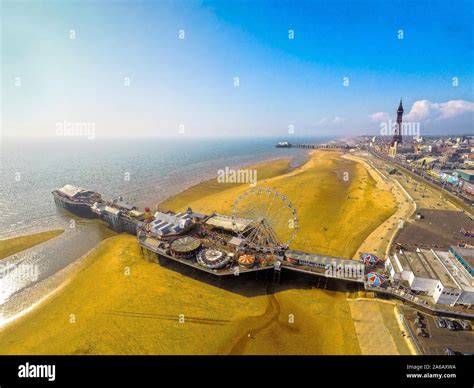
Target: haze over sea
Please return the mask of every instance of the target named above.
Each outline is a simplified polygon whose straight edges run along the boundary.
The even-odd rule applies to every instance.
[[[159,202],[169,196],[203,180],[215,177],[219,169],[236,167],[290,155],[296,163],[302,163],[307,152],[297,149],[278,149],[273,146],[278,142],[287,139],[265,138],[221,139],[183,138],[149,139],[93,139],[71,138],[60,140],[42,140],[38,141],[10,139],[5,140],[1,147],[2,184],[0,190],[0,238],[61,225],[65,220],[56,209],[51,193],[53,189],[69,184],[99,191],[106,200],[120,195],[130,203],[153,208]],[[319,143],[332,140],[328,138],[305,138],[299,139],[291,137],[292,143],[303,142]]]

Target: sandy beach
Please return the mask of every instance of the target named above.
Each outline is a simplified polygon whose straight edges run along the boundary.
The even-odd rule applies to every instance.
[[[364,252],[372,252],[384,259],[388,253],[392,239],[395,235],[399,225],[400,221],[410,219],[416,210],[416,204],[413,199],[395,180],[383,173],[380,169],[376,167],[368,160],[356,155],[345,155],[344,158],[358,162],[364,166],[376,182],[378,188],[383,191],[391,193],[396,202],[396,211],[368,235],[352,258],[358,259],[360,254]]]
[[[390,192],[377,188],[377,183],[362,165],[339,157],[343,154],[336,152],[313,151],[305,164],[283,174],[284,169],[280,162],[275,165],[279,173],[275,174],[265,166],[266,175],[258,174],[258,187],[270,187],[285,194],[292,202],[298,213],[300,231],[290,248],[349,258],[353,257],[360,245],[371,232],[395,212],[395,202]],[[241,193],[250,188],[248,184],[218,184],[215,179],[203,183],[165,201],[158,206],[162,209],[169,209],[175,211],[184,211],[189,205],[193,210],[209,214],[213,212],[230,214],[233,202]]]
[[[309,279],[290,279],[278,286],[270,286],[263,280],[232,278],[219,280],[175,264],[159,265],[147,261],[141,257],[135,237],[127,235],[118,235],[105,240],[86,257],[77,273],[71,278],[66,286],[36,309],[0,331],[0,353],[9,354],[367,354],[386,345],[386,354],[409,353],[400,340],[400,331],[394,314],[387,314],[387,307],[378,307],[379,302],[367,301],[371,314],[369,320],[375,322],[371,330],[385,322],[382,334],[371,342],[364,325],[357,323],[359,301],[350,294],[314,288]],[[298,211],[300,230],[292,248],[350,258],[355,256],[366,238],[380,225],[395,213],[396,203],[391,192],[381,188],[363,164],[342,158],[339,152],[314,151],[302,166],[290,170],[288,159],[258,164],[258,186],[271,187],[286,194]],[[249,188],[248,184],[219,184],[213,179],[193,187],[159,204],[160,209],[182,210],[190,206],[196,211],[208,213],[214,211],[228,214],[237,195]]]
[[[38,233],[21,236],[3,240],[0,240],[0,259],[2,259],[45,242],[63,233],[65,230],[51,230]]]

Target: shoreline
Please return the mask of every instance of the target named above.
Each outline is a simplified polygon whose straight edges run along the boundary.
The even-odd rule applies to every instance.
[[[391,215],[376,228],[371,232],[359,247],[353,259],[358,259],[359,254],[367,251],[376,252],[378,256],[388,255],[391,244],[399,229],[395,225],[398,219],[408,220],[416,211],[416,204],[406,191],[400,190],[392,180],[388,178],[378,169],[370,164],[368,160],[361,156],[357,155],[345,155],[342,157],[351,160],[363,165],[368,172],[377,182],[378,187],[384,190],[391,192],[396,202],[396,211]],[[387,247],[381,252],[377,252],[386,244],[379,241],[382,239],[387,242],[387,237],[389,237]],[[409,201],[411,203],[407,206],[403,206]],[[376,248],[374,247],[380,245]]]
[[[291,354],[299,354],[303,348],[305,353],[308,352],[312,354],[323,354],[328,351],[331,354],[344,354],[346,351],[352,353],[359,353],[358,346],[354,343],[343,345],[340,349],[337,347],[330,350],[326,349],[327,343],[327,339],[335,335],[339,336],[346,331],[352,332],[353,323],[352,319],[348,319],[347,313],[350,315],[350,310],[344,293],[330,293],[317,289],[306,289],[306,286],[299,290],[295,282],[294,289],[291,284],[284,288],[279,287],[276,295],[278,295],[276,299],[280,306],[282,313],[288,310],[291,302],[293,312],[297,311],[304,315],[304,313],[299,304],[295,304],[288,295],[293,295],[301,300],[302,305],[306,305],[310,299],[318,311],[322,308],[324,312],[323,316],[327,315],[326,307],[338,300],[337,315],[330,315],[325,318],[338,323],[333,328],[326,328],[330,331],[321,338],[317,340],[318,345],[314,348],[308,347],[309,343],[304,342],[300,343],[301,341],[307,341],[305,335],[294,339],[300,344],[301,348],[291,346],[288,348],[284,347],[279,351],[278,348],[268,352],[268,354],[275,354],[279,352],[284,353],[285,349]],[[84,287],[92,288],[95,284],[99,285],[103,280],[92,280],[95,278],[88,278],[85,284],[84,279],[85,273],[95,274],[101,279],[100,276],[104,276],[93,271],[93,267],[101,268],[105,268],[109,266],[106,261],[104,263],[105,258],[100,257],[101,254],[111,255],[114,249],[119,248],[122,241],[129,241],[134,252],[138,252],[135,241],[131,239],[131,236],[117,235],[113,241],[109,238],[104,240],[99,244],[93,248],[79,259],[66,268],[70,270],[70,275],[63,283],[30,309],[20,316],[8,323],[8,327],[1,327],[0,332],[13,329],[15,323],[20,321],[24,325],[36,327],[39,323],[28,318],[28,316],[41,317],[41,319],[49,322],[49,317],[44,315],[46,311],[53,309],[59,310],[63,310],[65,306],[58,306],[59,300],[68,300],[69,296],[72,300],[67,303],[76,303],[74,298],[71,294],[78,287],[78,283],[84,283]],[[337,187],[331,188],[329,192],[325,194],[332,198],[334,193],[339,193],[339,202],[343,199],[345,194],[338,192],[338,184],[345,191],[349,190],[349,186],[338,180],[334,180],[334,172],[340,171],[340,168],[346,169],[350,167],[340,158],[341,154],[337,153],[325,154],[324,151],[311,151],[311,157],[306,162],[298,167],[292,168],[287,168],[284,173],[276,175],[263,179],[264,183],[270,183],[277,186],[282,184],[287,185],[292,192],[302,192],[299,188],[299,184],[295,186],[295,181],[298,182],[302,179],[302,183],[304,186],[306,181],[320,181],[324,182],[329,179],[329,182],[335,182]],[[278,318],[272,316],[272,320],[268,324],[263,324],[258,317],[262,316],[265,317],[268,305],[268,303],[274,305],[272,302],[267,300],[268,296],[246,297],[238,303],[251,304],[252,308],[258,308],[260,312],[256,314],[255,313],[245,314],[239,314],[240,318],[236,320],[232,319],[232,325],[234,334],[225,334],[229,338],[233,338],[232,342],[237,341],[234,337],[235,333],[240,333],[240,345],[234,344],[233,350],[236,351],[242,347],[245,354],[265,354],[266,350],[262,353],[262,349],[268,349],[269,343],[265,340],[268,336],[270,332],[285,330],[285,336],[291,336],[292,331],[286,331],[282,325],[280,313]],[[156,264],[149,263],[141,257],[135,257],[133,262],[135,266],[146,269],[146,272],[139,276],[145,276],[152,279],[155,276],[164,276],[163,280],[166,279],[166,283],[172,281],[178,275],[161,266],[157,267]],[[191,276],[183,274],[184,278],[180,282],[181,286],[188,285],[188,287],[198,287],[193,291],[192,296],[198,291],[198,294],[204,290],[209,288],[209,284],[205,282],[200,281],[200,275]],[[242,338],[246,329],[240,326],[244,322],[254,322],[259,327],[263,325],[262,331],[258,335],[259,341],[248,341]],[[224,289],[226,295],[225,299],[230,298],[230,300],[236,297],[234,293],[228,294],[227,288],[237,287],[237,289],[253,289],[251,288],[261,289],[261,283],[256,284],[243,281],[234,286],[227,285]],[[311,327],[320,328],[321,317],[314,316],[315,321],[308,322],[304,324],[305,332]],[[222,345],[226,340],[222,338],[223,342],[219,342],[216,348],[211,347],[208,352],[198,353],[203,354],[213,353],[213,348],[215,352],[223,351],[227,353],[227,347]],[[240,185],[236,187],[228,187],[222,191],[231,196],[237,190],[245,188],[245,185]],[[147,298],[142,295],[141,299],[145,298],[145,300],[134,300],[132,304],[134,310],[140,310],[142,303],[146,303]],[[355,177],[362,173],[364,177],[368,173],[364,167],[361,171],[357,166],[357,162],[350,168],[354,168]],[[319,185],[312,187],[319,193],[323,193],[328,189],[323,182],[321,189]],[[219,312],[217,316],[221,317],[223,308],[221,304],[212,307]],[[215,202],[215,198],[220,198],[215,192],[206,199],[211,202]],[[316,202],[310,201],[311,206],[316,206],[319,210],[321,207],[321,201]],[[150,294],[155,302],[148,307],[153,309],[157,307],[152,307],[156,303],[156,294]],[[338,215],[344,219],[347,218],[347,209]],[[375,187],[369,182],[367,189],[371,192]],[[363,203],[363,197],[353,197],[359,203]],[[111,352],[114,354],[121,354],[124,350],[118,350]],[[113,247],[110,251],[102,252],[105,248],[103,247]],[[340,341],[354,341],[349,338],[343,339],[341,336]],[[356,181],[354,185],[362,184],[363,181]],[[334,217],[334,211],[329,210],[329,214]],[[325,235],[323,231],[317,231],[321,236]],[[52,327],[56,327],[57,323],[51,322]],[[344,318],[337,318],[339,314],[343,314]],[[302,200],[294,196],[297,202]],[[338,206],[338,200],[332,206]],[[190,345],[186,345],[183,349],[188,349]],[[209,291],[213,293],[218,292],[211,289]],[[196,301],[198,307],[202,302]],[[170,292],[166,289],[159,292]],[[180,272],[186,272],[186,270],[180,269]],[[190,351],[183,350],[182,353],[186,353]],[[79,351],[88,354],[89,351]],[[333,331],[336,330],[332,335],[328,333]],[[187,300],[186,306],[189,302],[189,296]],[[181,353],[178,349],[176,355]],[[154,287],[160,287],[157,283]],[[99,300],[91,303],[99,303]],[[173,298],[177,297],[179,301],[180,297],[174,296]],[[223,333],[228,332],[228,330],[224,330]],[[323,294],[327,295],[322,299]],[[119,300],[113,303],[120,303]],[[88,257],[92,261],[87,261]],[[181,279],[181,274],[177,277]],[[65,293],[68,286],[67,295]],[[301,204],[308,203],[303,201]],[[324,209],[329,206],[323,206]],[[83,330],[89,330],[87,327]],[[174,354],[173,352],[165,354]],[[85,305],[82,309],[87,308]],[[343,249],[351,249],[347,247]],[[213,280],[209,283],[213,284]],[[93,291],[96,293],[101,291]],[[191,308],[190,304],[187,308]],[[329,311],[333,311],[331,307]],[[156,348],[153,352],[157,352]],[[101,293],[101,298],[104,296]],[[250,321],[246,318],[251,318]],[[269,163],[274,165],[276,163]],[[126,259],[124,260],[130,260],[130,258]],[[106,282],[109,283],[111,279]],[[284,162],[280,167],[285,164]],[[243,319],[242,323],[239,322]],[[214,181],[214,177],[211,181]],[[331,238],[329,236],[325,238]],[[124,257],[130,257],[128,255]],[[288,162],[286,162],[288,167]],[[110,352],[110,350],[105,352]],[[159,352],[159,354],[164,354]]]
[[[293,158],[290,157],[274,158],[256,163],[250,163],[238,166],[230,167],[233,169],[256,169],[254,170],[264,169],[272,164],[282,163],[282,169],[287,173],[305,164],[309,160],[310,151],[307,151],[305,161],[296,166],[291,165]],[[199,181],[199,183],[189,186],[183,190],[169,196],[156,204],[157,208],[165,211],[172,210],[167,208],[163,205],[173,201],[173,199],[180,197],[191,191],[195,191],[206,186],[209,186],[213,184],[218,184],[218,174],[208,179],[204,178]],[[228,187],[232,187],[250,185],[247,183],[226,183],[220,184],[218,185],[225,185]],[[257,182],[259,180],[257,172]]]
[[[288,170],[290,171],[303,165],[309,160],[311,150],[302,150],[301,153],[305,157],[294,165],[291,164],[295,160],[295,156],[285,155],[270,158],[254,162],[246,162],[238,163],[228,166],[230,170],[245,169],[258,169],[260,167],[273,162],[277,162],[288,161]],[[155,207],[160,208],[162,204],[167,202],[174,197],[178,196],[191,189],[196,189],[197,186],[217,180],[218,175],[217,172],[211,176],[209,175],[212,173],[206,174],[201,178],[197,178],[194,182],[191,179],[189,182],[185,183],[183,188],[171,189],[169,194],[166,195],[156,203],[156,200],[150,200],[148,201],[154,203]],[[167,208],[162,210],[168,210]]]
[[[220,197],[218,193],[205,194],[204,197],[200,191],[197,196],[192,194],[198,189],[206,189],[207,186],[212,186],[215,180],[215,177],[188,188],[188,189],[182,192],[169,197],[158,204],[158,208],[162,210],[183,211],[185,208],[181,202],[183,197],[187,199],[186,208],[188,205],[194,210],[209,214],[215,212],[225,214],[229,214],[230,208],[226,210],[216,209],[215,206],[211,207],[205,204],[207,198],[211,202],[211,197],[215,197],[212,203],[229,205],[234,200],[230,201],[227,197]],[[308,159],[297,167],[289,168],[281,174],[263,179],[260,183],[268,183],[267,186],[273,186],[273,180],[281,180],[285,178],[292,179],[298,174],[306,172],[314,167],[314,162],[313,158],[320,160],[327,158],[332,160],[337,159],[344,163],[343,153],[339,151],[332,151],[326,154],[329,151],[313,150],[308,150]],[[224,193],[235,193],[234,198],[238,196],[245,184],[236,184],[233,186],[229,186],[218,191]],[[330,246],[323,247],[319,245],[308,247],[307,245],[305,249],[311,252],[316,252],[320,249],[328,249],[324,254],[333,255],[337,255]],[[336,172],[338,176],[342,174],[343,170],[342,166],[338,168],[338,171],[332,171],[328,170],[328,166],[323,166],[315,171],[328,175],[326,179],[331,177],[332,173]],[[343,255],[340,257],[352,258],[357,252],[357,248],[353,248],[354,253]],[[336,212],[340,213],[346,204],[341,207],[337,207]],[[298,195],[289,198],[297,203]],[[367,232],[363,230],[358,232],[361,235]],[[368,217],[368,223],[374,222]],[[367,233],[363,239],[367,238],[370,233]],[[361,165],[361,168],[365,171],[365,166]],[[198,204],[197,208],[194,207],[194,203]],[[281,191],[286,192],[284,186]],[[332,218],[329,214],[325,218]],[[342,200],[340,193],[338,193],[339,198]],[[200,207],[204,203],[204,208]],[[296,250],[302,248],[292,248]],[[296,208],[298,212],[297,204]],[[286,184],[281,185],[286,186]]]
[[[41,282],[28,287],[22,290],[19,294],[31,292],[35,289],[40,288],[48,288],[51,283],[56,283],[59,279],[59,284],[55,285],[53,289],[48,291],[46,295],[40,298],[19,312],[15,313],[11,316],[0,321],[0,331],[22,319],[24,317],[40,308],[51,300],[59,291],[63,290],[66,285],[71,282],[76,274],[80,271],[82,263],[96,250],[113,236],[114,234],[100,241],[95,245],[68,265],[50,277],[41,281]],[[252,167],[257,169],[269,163],[279,162],[277,161],[288,163],[288,172],[297,167],[291,167],[291,162],[293,159],[290,155],[282,158],[272,158],[268,160],[261,161],[255,164],[250,162],[245,164],[246,167]],[[49,229],[44,231],[44,227],[42,231],[35,233],[24,233],[7,238],[7,240],[12,240],[18,238],[28,238],[36,234],[46,233],[54,230]],[[185,191],[198,186],[203,183],[216,180],[217,176],[202,181],[183,190],[168,198],[171,198],[184,192]],[[44,241],[24,249],[25,250],[34,248],[49,240]],[[308,159],[309,151],[305,151],[305,161],[298,165],[304,164]],[[23,251],[22,250],[4,258],[7,259],[12,256]],[[64,236],[64,230],[60,234],[52,238]],[[13,296],[18,298],[18,295]]]
[[[110,236],[100,242],[69,265],[43,281],[24,290],[21,292],[30,292],[34,289],[38,288],[42,289],[46,289],[53,284],[52,289],[47,292],[47,294],[23,310],[6,319],[0,321],[0,332],[24,318],[30,313],[34,312],[39,309],[53,298],[69,284],[70,284],[81,269],[81,267],[85,266],[87,261],[96,250],[109,239],[115,236]]]
[[[203,180],[214,177],[218,170],[226,166],[239,167],[286,156],[300,159],[301,150],[283,151],[275,148],[276,139],[268,138],[257,140],[250,138],[239,139],[210,139],[197,142],[191,141],[181,144],[185,138],[178,142],[174,141],[169,142],[138,140],[129,144],[118,141],[107,146],[107,157],[100,157],[94,165],[91,158],[80,168],[70,171],[65,168],[75,148],[72,142],[53,157],[44,158],[44,168],[36,176],[40,183],[34,193],[28,188],[4,199],[4,216],[0,221],[0,238],[8,238],[23,234],[29,234],[42,230],[67,227],[68,217],[64,217],[56,211],[54,204],[51,200],[51,190],[68,184],[73,184],[101,192],[107,200],[121,195],[127,202],[133,203],[141,208],[146,207],[154,208],[155,204]],[[5,157],[16,163],[19,154],[13,150],[22,150],[20,143],[8,150]],[[128,182],[115,175],[117,171],[117,167],[131,173],[131,178]],[[101,155],[104,151],[95,143],[88,152]],[[34,163],[27,163],[25,173],[34,174]],[[172,157],[174,151],[187,153],[177,158]],[[323,143],[326,139],[313,138],[314,143]],[[46,173],[51,171],[58,171],[50,179]],[[160,147],[164,147],[163,151],[155,152]],[[8,183],[5,193],[10,192]],[[10,173],[10,166],[5,172]]]
[[[101,241],[116,233],[95,221],[79,219],[74,229],[65,229],[60,235],[0,260],[0,266],[3,266],[3,276],[0,280],[3,292],[1,296],[0,315],[0,322],[8,321],[34,306],[44,299],[44,294],[49,294],[57,285],[57,280],[82,258],[99,245]],[[17,269],[21,271],[27,271],[24,275],[19,271],[20,277],[16,278]],[[21,235],[27,238],[28,235]]]
[[[3,260],[29,249],[53,239],[61,235],[66,231],[63,229],[52,229],[29,234],[23,234],[9,238],[4,239],[0,240],[0,244],[3,244],[0,247],[0,264],[2,260]]]

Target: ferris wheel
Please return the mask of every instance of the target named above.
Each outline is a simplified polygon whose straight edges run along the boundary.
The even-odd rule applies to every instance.
[[[293,205],[286,196],[270,188],[255,188],[247,191],[240,195],[233,204],[232,215],[232,224],[235,231],[248,247],[265,252],[276,252],[287,248],[295,237],[298,229],[298,220],[296,210]]]

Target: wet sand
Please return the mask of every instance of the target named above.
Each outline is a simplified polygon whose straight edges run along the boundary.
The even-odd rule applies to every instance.
[[[312,289],[308,281],[300,281],[272,289],[264,279],[257,281],[253,277],[218,279],[186,267],[171,264],[163,266],[143,260],[133,236],[119,235],[104,241],[85,259],[77,274],[58,292],[36,309],[0,331],[1,354],[312,354],[356,354],[360,353],[349,309],[344,294]],[[288,320],[290,314],[294,315],[294,323]]]
[[[115,234],[114,232],[95,220],[88,220],[76,219],[75,228],[69,228],[71,215],[68,215],[67,222],[64,232],[54,238],[48,240],[5,258],[0,261],[2,269],[0,279],[0,325],[3,325],[37,305],[67,279],[66,273],[71,274],[69,267],[75,263],[92,248],[96,246],[102,240]],[[28,235],[21,238],[28,240]]]
[[[58,292],[36,309],[0,331],[0,353],[13,354],[321,354],[361,354],[361,349],[346,293],[317,289],[309,279],[283,279],[281,286],[269,286],[267,280],[248,277],[218,279],[172,263],[162,266],[143,260],[133,236],[119,235],[106,240],[85,258],[77,274]],[[392,195],[377,188],[375,181],[361,164],[339,158],[341,153],[317,151],[303,166],[288,170],[288,161],[276,163],[273,170],[268,164],[268,176],[260,175],[258,186],[272,187],[288,196],[294,203],[299,215],[300,229],[294,248],[347,257],[352,257],[365,238],[395,211]],[[195,211],[208,212],[214,210],[227,213],[237,194],[249,188],[244,184],[215,186],[216,180],[205,182],[199,190],[192,188],[159,205],[178,210],[190,204]],[[349,181],[342,179],[346,171],[350,177]],[[389,330],[389,335],[399,335]]]
[[[352,258],[361,244],[371,232],[395,212],[395,202],[391,193],[376,187],[376,182],[362,165],[349,160],[341,159],[341,152],[313,151],[306,163],[288,172],[262,179],[259,173],[258,187],[270,187],[286,195],[297,210],[299,221],[299,231],[290,248],[336,256]],[[170,198],[159,205],[160,209],[168,209],[176,211],[185,211],[188,205],[195,211],[209,214],[213,212],[231,214],[232,205],[238,196],[250,188],[248,184],[220,184],[214,179],[201,184],[198,189],[192,188]]]
[[[51,230],[48,231],[22,236],[12,238],[3,240],[0,240],[0,259],[2,259],[20,252],[33,247],[37,245],[47,241],[63,233],[65,230]]]

